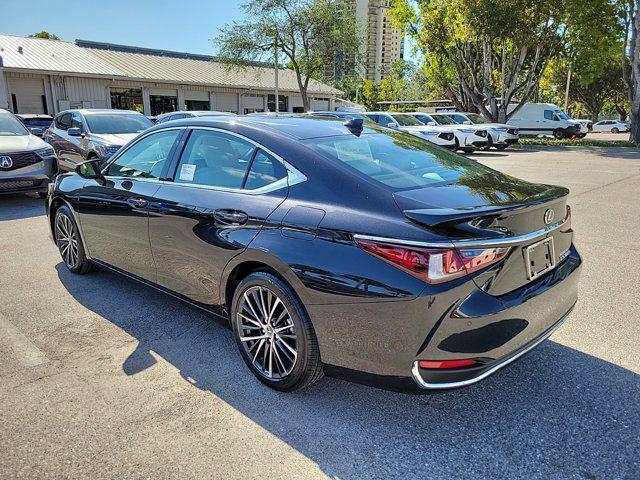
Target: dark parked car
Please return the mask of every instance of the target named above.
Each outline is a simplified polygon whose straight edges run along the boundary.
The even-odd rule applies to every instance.
[[[91,159],[97,159],[103,164],[123,145],[154,124],[148,118],[138,112],[118,110],[82,109],[64,111],[56,115],[53,124],[45,133],[43,138],[53,146],[58,157],[60,169],[64,171],[73,171],[79,163]]]
[[[20,122],[16,116],[6,110],[0,109],[0,194],[4,193],[25,192],[33,191],[45,196],[50,181],[57,172],[57,163],[54,151],[47,143],[33,134]]]
[[[116,154],[102,170],[96,161],[80,164],[76,174],[60,176],[47,202],[52,235],[69,270],[83,275],[99,264],[152,285],[228,319],[243,359],[259,380],[276,389],[291,390],[313,383],[323,372],[379,386],[430,389],[454,388],[480,381],[542,342],[565,320],[576,302],[581,259],[574,246],[566,188],[522,182],[435,146],[417,136],[366,124],[357,119],[248,116],[244,117],[185,119],[151,128]]]
[[[33,134],[39,137],[43,137],[43,132],[50,127],[53,121],[53,117],[49,115],[43,114],[15,114],[18,118],[29,130]]]

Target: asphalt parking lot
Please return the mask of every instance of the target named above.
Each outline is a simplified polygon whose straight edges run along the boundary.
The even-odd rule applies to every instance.
[[[228,331],[209,315],[104,270],[81,278],[67,272],[48,236],[42,200],[24,195],[0,198],[0,478],[333,478],[338,479],[387,478],[640,478],[640,276],[636,254],[640,254],[640,150],[609,148],[532,149],[478,154],[473,157],[492,167],[527,180],[558,184],[570,187],[577,245],[585,260],[579,303],[567,323],[546,342],[520,361],[483,382],[465,389],[423,396],[404,395],[330,379],[298,394],[281,394],[262,386],[247,370]]]

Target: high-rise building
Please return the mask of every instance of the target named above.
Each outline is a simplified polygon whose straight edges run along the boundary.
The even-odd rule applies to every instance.
[[[391,20],[388,13],[391,7],[391,2],[387,0],[351,0],[355,7],[356,20],[359,31],[363,38],[360,55],[360,74],[365,78],[379,83],[389,72],[393,63],[402,58],[404,53],[403,48],[404,40],[402,32],[391,25]]]
[[[386,0],[344,0],[342,11],[344,15],[354,15],[357,24],[358,34],[362,40],[358,54],[343,52],[336,52],[334,60],[327,68],[325,72],[325,80],[330,82],[338,80],[346,76],[356,75],[379,83],[389,73],[394,62],[403,58],[404,40],[402,32],[392,26],[388,13],[391,7],[391,2]]]

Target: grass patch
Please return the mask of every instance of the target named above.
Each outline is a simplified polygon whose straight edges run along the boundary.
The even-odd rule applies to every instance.
[[[638,147],[640,146],[629,141],[621,140],[605,140],[591,139],[587,137],[580,139],[565,139],[559,140],[552,138],[529,138],[521,137],[519,143],[522,145],[551,146],[578,146],[576,147],[584,146],[607,147]]]

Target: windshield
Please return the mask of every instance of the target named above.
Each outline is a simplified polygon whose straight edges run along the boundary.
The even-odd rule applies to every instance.
[[[423,123],[426,124],[429,122],[435,122],[434,118],[433,120],[429,115],[419,113],[419,114],[412,115]]]
[[[561,110],[557,109],[559,110],[554,110],[553,113],[559,118],[563,120],[569,120],[570,118],[568,115]]]
[[[488,123],[486,119],[481,115],[473,113],[469,113],[471,114],[466,114],[466,117],[475,124],[483,124]]]
[[[97,134],[117,134],[138,133],[154,125],[149,119],[142,115],[128,114],[88,114],[85,118],[90,132]]]
[[[455,121],[451,118],[445,115],[440,114],[438,115],[433,115],[433,117],[438,124],[443,125],[457,125],[457,122]]]
[[[29,135],[29,133],[22,123],[15,118],[12,114],[8,113],[0,113],[0,136],[18,136]]]
[[[350,135],[310,139],[305,142],[327,157],[341,161],[365,175],[383,184],[398,190],[454,183],[462,176],[475,176],[494,172],[478,163],[439,148],[423,139],[404,132],[384,132],[386,133],[368,134],[358,137]]]
[[[413,116],[405,114],[394,114],[393,117],[396,122],[401,126],[420,126],[424,124],[419,120]]]

